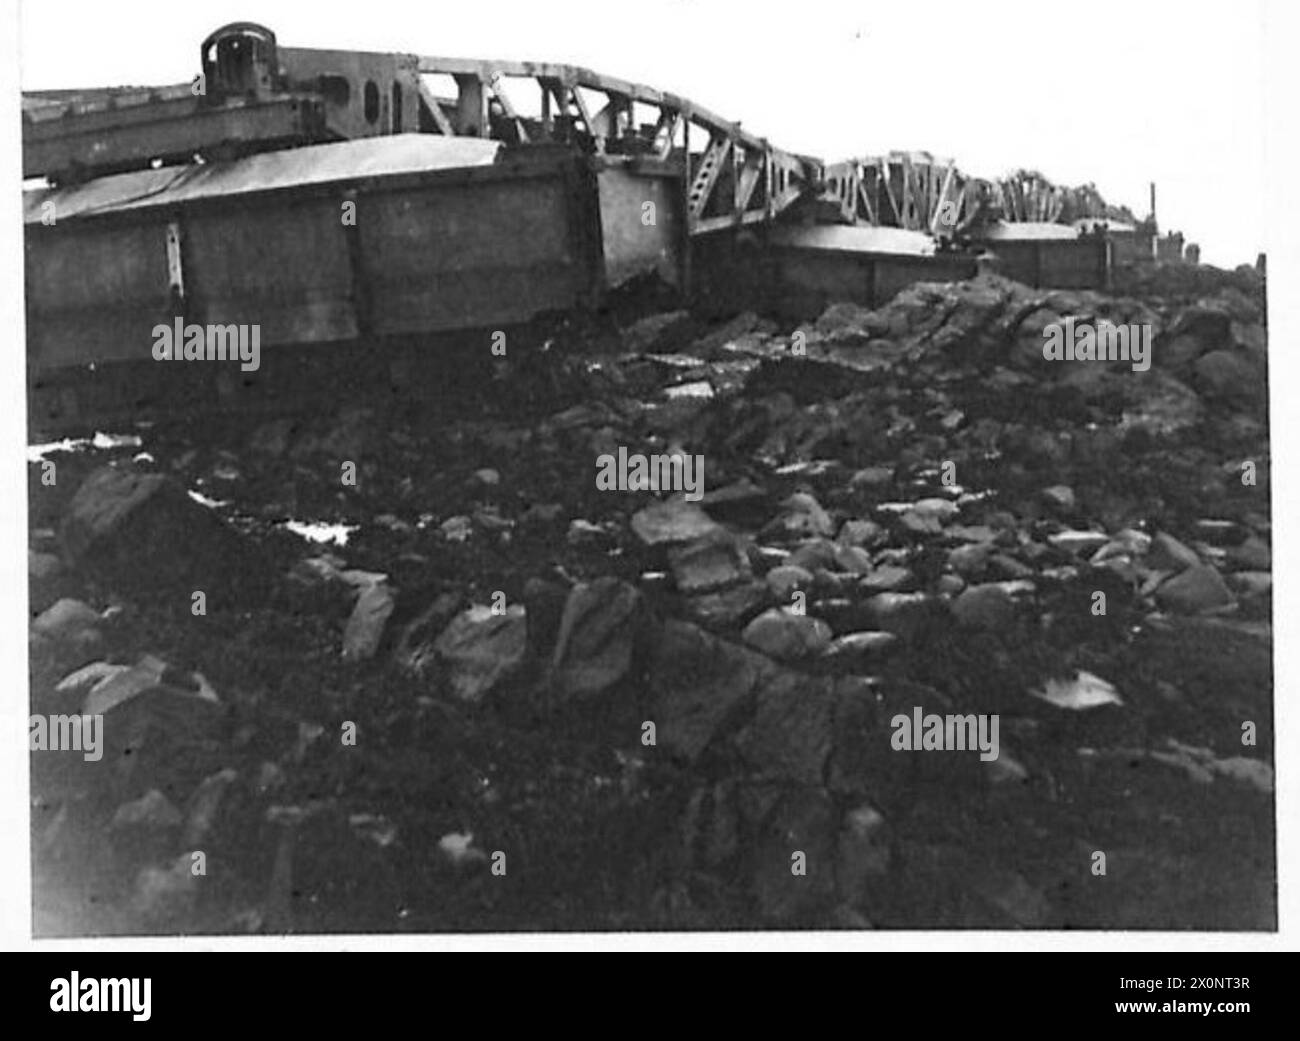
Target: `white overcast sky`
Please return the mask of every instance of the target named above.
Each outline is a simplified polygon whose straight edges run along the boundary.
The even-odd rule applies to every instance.
[[[1253,261],[1263,247],[1263,41],[1267,30],[1262,0],[1228,2],[951,0],[819,0],[804,4],[770,0],[497,0],[479,3],[384,0],[349,2],[118,0],[94,3],[26,2],[21,5],[21,83],[25,89],[179,82],[197,72],[198,43],[211,29],[232,20],[256,20],[274,29],[282,45],[569,62],[685,95],[784,147],[830,160],[897,149],[919,149],[954,158],[969,173],[995,177],[1018,167],[1036,168],[1059,183],[1094,182],[1108,199],[1146,215],[1149,181],[1157,182],[1160,225],[1201,243],[1205,261],[1227,266]]]

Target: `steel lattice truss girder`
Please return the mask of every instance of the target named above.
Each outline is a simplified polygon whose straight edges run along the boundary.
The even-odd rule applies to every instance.
[[[426,90],[421,95],[440,131],[481,136],[497,136],[499,124],[475,104],[471,119],[452,119],[447,110],[463,117],[465,94],[479,84],[496,99],[520,139],[547,140],[576,133],[588,139],[597,155],[640,155],[680,165],[683,174],[687,226],[692,234],[703,234],[723,228],[771,220],[805,194],[820,191],[822,165],[818,160],[784,151],[686,98],[582,68],[561,64],[423,57],[416,59],[419,74],[452,76],[457,85],[458,99],[436,99]],[[542,93],[542,120],[535,128],[517,117],[504,87],[505,78],[534,80]],[[638,128],[633,118],[633,103],[655,109],[656,122]],[[706,137],[699,155],[691,155],[692,129]],[[605,103],[593,111],[583,92],[602,96]]]
[[[826,198],[839,206],[842,220],[849,223],[862,223],[920,231],[943,237],[951,236],[969,229],[981,215],[984,193],[979,182],[962,174],[951,160],[940,160],[925,152],[907,153],[895,152],[883,157],[867,157],[826,165],[825,170]]]

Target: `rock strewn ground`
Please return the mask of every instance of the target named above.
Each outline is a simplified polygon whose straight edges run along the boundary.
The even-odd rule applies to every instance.
[[[105,754],[32,753],[37,931],[94,932],[820,927],[1272,928],[1275,922],[1268,427],[1263,289],[1246,274],[1146,281],[1129,296],[1032,290],[998,278],[911,287],[878,312],[841,304],[795,331],[747,315],[705,331],[680,316],[630,328],[620,342],[539,362],[559,397],[540,411],[509,358],[479,417],[454,406],[401,409],[375,398],[259,426],[168,423],[143,432],[144,449],[58,454],[54,487],[32,465],[32,713],[103,712]],[[1066,319],[1150,325],[1156,339],[1150,372],[1117,363],[1043,361],[1043,329]],[[617,451],[703,455],[704,500],[596,490],[596,458]],[[894,750],[892,718],[923,712],[999,716],[1000,756]],[[344,548],[315,547],[283,528],[291,516],[355,525]]]

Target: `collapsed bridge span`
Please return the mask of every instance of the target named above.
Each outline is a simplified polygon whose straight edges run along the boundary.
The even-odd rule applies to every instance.
[[[38,385],[74,372],[148,361],[153,328],[162,323],[257,325],[264,350],[278,350],[506,327],[540,315],[589,307],[635,277],[652,273],[687,299],[725,306],[822,293],[876,304],[910,280],[971,275],[992,221],[1043,219],[1049,211],[1025,207],[1020,194],[961,174],[953,164],[916,152],[835,164],[787,151],[687,98],[569,65],[281,47],[271,29],[235,22],[204,39],[195,80],[169,86],[26,92],[23,99],[23,170],[30,183],[24,194],[29,372]],[[1086,263],[1055,267],[1081,285],[1105,281],[1105,239],[1062,228]]]

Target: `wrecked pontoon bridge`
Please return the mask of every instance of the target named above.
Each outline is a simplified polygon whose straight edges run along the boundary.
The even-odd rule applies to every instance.
[[[193,82],[161,87],[26,92],[23,99],[23,168],[31,186],[24,192],[29,377],[45,421],[76,415],[80,405],[70,376],[130,370],[138,388],[160,324],[256,327],[268,355],[329,345],[413,343],[428,349],[448,335],[518,326],[539,316],[592,308],[638,276],[653,275],[689,301],[725,306],[839,298],[878,304],[912,280],[965,278],[975,272],[981,233],[999,216],[990,187],[923,153],[835,164],[788,152],[685,98],[568,65],[285,48],[265,26],[238,22],[215,31],[201,46],[201,73]],[[1074,234],[1061,225],[1066,253],[1045,276],[1060,285],[1097,286],[1108,276],[1106,235]],[[218,379],[218,390],[249,379],[233,365]],[[515,103],[525,92],[539,104],[527,115]],[[1035,251],[1033,278],[1046,271]]]

